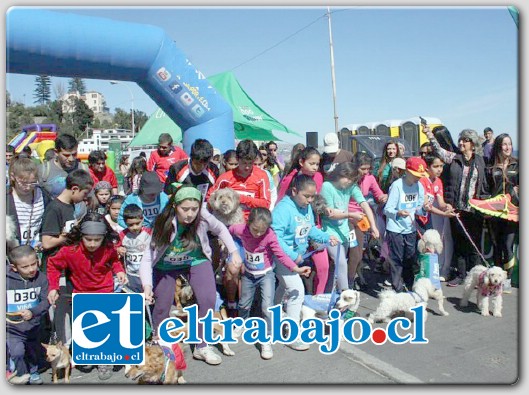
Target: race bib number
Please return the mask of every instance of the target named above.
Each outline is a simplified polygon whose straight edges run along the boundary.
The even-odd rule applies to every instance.
[[[34,243],[40,241],[40,238],[39,229],[36,227],[29,229],[26,227],[20,227],[21,241],[21,245],[27,244],[28,239],[30,243]]]
[[[143,257],[143,253],[128,253],[125,255],[126,263],[126,268],[128,273],[138,273],[139,271],[141,261]]]
[[[401,197],[399,205],[399,209],[402,210],[406,210],[413,209],[417,208],[418,200],[418,194],[403,194]]]
[[[143,211],[144,216],[149,217],[149,218],[156,217],[159,213],[159,207],[154,207],[152,208],[144,208]]]
[[[245,251],[245,266],[251,271],[264,270],[265,268],[265,264],[264,253],[262,252],[252,253],[246,250]]]
[[[188,254],[184,253],[180,254],[171,254],[167,255],[164,259],[164,263],[167,265],[174,266],[187,266],[191,265],[192,259]]]
[[[300,225],[296,227],[295,232],[295,240],[296,244],[300,245],[301,244],[306,244],[308,241],[308,235],[311,228],[311,224],[303,224],[305,225]]]
[[[358,242],[356,236],[355,230],[354,229],[350,231],[348,237],[349,247],[352,248],[358,246]]]
[[[17,312],[35,307],[38,305],[41,288],[37,287],[38,288],[33,288],[18,290],[7,290],[7,312]]]
[[[77,222],[74,220],[69,220],[71,221],[66,221],[66,222],[63,228],[62,232],[65,233],[69,233],[75,224]]]

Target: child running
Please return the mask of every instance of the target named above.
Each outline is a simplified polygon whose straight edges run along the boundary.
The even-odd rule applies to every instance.
[[[118,236],[110,227],[101,215],[94,212],[85,215],[79,225],[73,227],[67,236],[69,245],[62,247],[57,253],[49,258],[47,275],[49,284],[48,302],[54,306],[59,296],[59,279],[62,271],[66,272],[73,286],[73,293],[112,293],[114,289],[113,274],[117,277],[121,285],[126,284],[128,280],[113,243]],[[98,376],[100,380],[108,380],[112,375],[112,366],[98,365]]]
[[[293,183],[290,193],[281,200],[274,209],[272,214],[273,218],[272,227],[276,234],[282,249],[298,266],[302,266],[304,261],[303,256],[309,247],[309,240],[313,240],[319,243],[328,243],[335,246],[338,242],[335,236],[330,236],[318,229],[315,225],[314,214],[310,204],[313,200],[316,193],[316,183],[310,175],[299,174],[293,179]],[[300,321],[301,309],[303,303],[305,292],[303,283],[298,273],[292,271],[282,264],[275,267],[276,275],[279,281],[275,296],[274,304],[280,304],[286,298],[286,315],[298,322]],[[300,351],[308,350],[310,345],[300,341],[296,341],[288,345],[292,349]]]
[[[146,301],[151,303],[156,300],[153,311],[153,327],[155,334],[159,325],[164,319],[169,317],[170,309],[174,301],[176,278],[182,274],[187,275],[194,295],[197,301],[199,318],[204,317],[209,310],[214,309],[216,300],[216,290],[214,273],[211,261],[211,249],[208,239],[208,232],[218,236],[232,255],[232,264],[239,267],[243,264],[237,248],[227,228],[210,213],[202,204],[202,194],[197,188],[185,186],[178,189],[162,212],[156,219],[153,229],[152,238],[145,252],[140,265],[140,276]],[[193,357],[212,365],[218,365],[223,361],[206,342],[202,341],[193,351]],[[203,340],[203,326],[199,321],[198,326],[198,337]]]
[[[328,176],[329,180],[324,182],[322,187],[321,194],[325,199],[330,210],[328,216],[323,216],[322,222],[323,226],[323,231],[335,236],[342,244],[328,247],[329,256],[334,258],[338,272],[337,287],[338,293],[349,288],[349,283],[353,283],[354,277],[348,279],[348,263],[349,249],[357,247],[359,245],[354,228],[350,230],[348,220],[359,221],[366,215],[370,225],[372,236],[378,238],[379,234],[373,213],[370,207],[357,184],[360,175],[352,162],[344,162],[338,164]],[[354,199],[361,208],[363,212],[348,211],[350,198]],[[356,269],[351,272],[352,276],[356,273]],[[339,260],[335,261],[338,255]]]
[[[249,217],[248,224],[238,224],[230,226],[230,233],[241,241],[244,254],[244,272],[241,279],[241,296],[239,302],[239,317],[245,319],[249,317],[256,291],[259,287],[261,294],[261,308],[262,314],[268,326],[268,331],[267,335],[271,335],[271,320],[270,313],[267,309],[273,306],[273,302],[275,290],[275,275],[273,269],[273,256],[290,271],[306,276],[310,275],[311,269],[307,266],[299,267],[281,248],[276,235],[270,227],[272,220],[271,212],[265,208],[252,208]],[[266,360],[273,358],[273,351],[270,343],[261,343],[261,357]]]
[[[41,348],[39,341],[39,328],[42,318],[47,312],[49,305],[47,298],[48,294],[48,282],[45,274],[41,273],[38,268],[39,264],[36,252],[28,244],[11,249],[8,254],[9,265],[7,273],[7,281],[6,285],[7,295],[6,301],[7,333],[6,339],[9,356],[14,363],[16,374],[11,375],[8,381],[13,384],[44,384],[38,372],[38,352]],[[19,319],[11,321],[9,317],[18,317]]]
[[[125,258],[125,268],[128,280],[127,288],[133,292],[139,293],[143,292],[139,272],[140,264],[142,260],[144,252],[149,246],[151,230],[143,225],[143,213],[140,207],[134,204],[130,204],[124,210],[123,215],[127,228],[120,232],[119,235],[121,241],[121,245],[118,249],[118,254]]]

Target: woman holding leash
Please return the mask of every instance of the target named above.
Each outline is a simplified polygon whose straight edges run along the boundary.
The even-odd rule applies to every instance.
[[[434,150],[434,154],[440,157],[442,161],[450,165],[445,184],[445,201],[458,211],[458,218],[451,218],[451,228],[453,240],[467,240],[466,232],[467,230],[475,245],[481,245],[481,237],[483,221],[483,217],[470,207],[469,200],[473,198],[488,198],[488,185],[485,175],[485,162],[482,155],[482,148],[477,134],[474,130],[468,129],[462,130],[458,139],[459,153],[451,152],[443,149],[427,125],[423,129],[432,144]],[[454,243],[453,266],[457,271],[457,275],[446,285],[454,287],[463,283],[467,271],[481,262],[478,251],[463,242]],[[464,230],[460,224],[464,225]]]
[[[242,266],[242,261],[237,248],[227,228],[202,206],[202,193],[194,187],[179,187],[162,212],[155,220],[150,244],[145,251],[140,266],[140,276],[146,300],[151,303],[155,302],[153,312],[153,329],[157,329],[160,323],[169,316],[170,308],[174,301],[174,293],[177,277],[182,274],[187,275],[198,305],[199,318],[204,317],[209,309],[215,309],[216,291],[214,273],[211,261],[212,254],[208,239],[208,232],[218,236],[232,256],[231,265]],[[211,365],[219,365],[223,360],[203,341],[194,350],[193,355],[195,359],[202,360]],[[203,326],[198,322],[198,337],[203,338]]]

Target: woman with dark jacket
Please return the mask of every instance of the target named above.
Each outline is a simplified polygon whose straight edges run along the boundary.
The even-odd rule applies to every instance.
[[[468,270],[481,262],[479,254],[467,238],[465,232],[459,223],[459,219],[476,246],[480,248],[483,223],[483,217],[469,206],[469,200],[473,198],[485,199],[489,197],[488,185],[485,173],[485,162],[482,155],[482,148],[477,134],[474,130],[468,129],[461,131],[458,140],[459,153],[448,151],[442,148],[432,132],[426,126],[425,131],[433,147],[434,153],[450,166],[445,182],[445,201],[453,206],[459,212],[459,218],[450,218],[452,237],[455,241],[452,266],[457,272],[456,276],[446,285],[456,287],[463,282]]]
[[[6,214],[12,217],[15,227],[15,235],[19,245],[29,244],[32,248],[39,247],[41,243],[40,236],[43,216],[45,208],[51,199],[48,193],[42,188],[38,187],[37,176],[37,166],[30,158],[19,158],[12,161],[9,171],[9,175],[10,185],[7,191],[6,198]]]
[[[519,164],[517,158],[512,156],[512,140],[508,134],[500,134],[495,138],[492,149],[490,161],[490,165],[487,169],[487,178],[492,197],[502,194],[509,194],[514,205],[519,206]],[[515,261],[513,248],[519,228],[518,222],[508,221],[504,219],[491,216],[488,220],[492,243],[493,243],[493,251],[494,265],[503,267],[507,272],[508,278],[504,287],[504,292],[510,291],[510,280],[514,267]]]

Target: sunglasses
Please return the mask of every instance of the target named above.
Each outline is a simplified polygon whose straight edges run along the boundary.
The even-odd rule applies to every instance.
[[[469,138],[463,138],[459,139],[459,142],[461,142],[461,141],[465,143],[469,143],[473,141]]]

